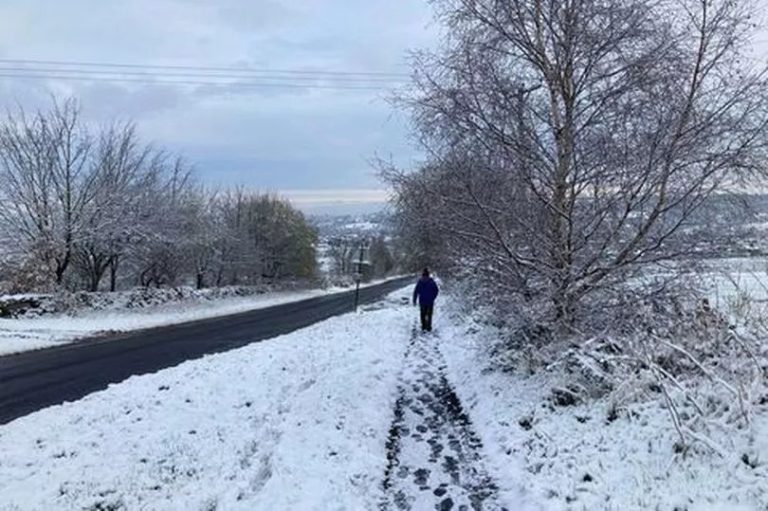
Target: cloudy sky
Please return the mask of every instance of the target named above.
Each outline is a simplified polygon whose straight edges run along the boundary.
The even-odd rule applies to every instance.
[[[125,117],[136,121],[143,137],[183,153],[196,167],[200,178],[214,185],[239,184],[262,190],[290,190],[303,205],[314,199],[306,190],[322,190],[316,199],[326,205],[339,189],[340,201],[381,201],[381,194],[373,191],[381,187],[368,163],[376,155],[407,165],[420,157],[407,137],[407,121],[386,102],[392,90],[407,78],[406,51],[435,45],[436,32],[426,0],[130,0],[122,1],[80,0],[3,0],[0,8],[0,76],[0,87],[5,102],[15,101],[31,107],[45,104],[51,92],[80,98],[87,118],[99,122]],[[214,67],[289,71],[285,73],[248,75],[248,81],[259,85],[237,85],[244,80],[211,78],[223,72],[204,69]],[[59,62],[177,66],[173,68],[116,68],[63,64]],[[10,62],[17,59],[53,62],[30,66],[58,78],[28,79],[30,65]],[[97,77],[95,81],[70,79],[78,77]],[[132,81],[112,81],[113,77],[127,77]],[[123,70],[131,75],[104,74]],[[167,81],[198,82],[179,85]],[[316,72],[332,73],[319,79]]]
[[[406,119],[385,101],[407,77],[406,55],[409,50],[434,46],[439,36],[426,0],[1,0],[0,5],[0,103],[4,108],[16,101],[32,109],[49,103],[51,93],[80,98],[87,118],[100,123],[118,119],[135,119],[143,137],[182,153],[194,164],[201,179],[214,186],[244,185],[254,189],[284,192],[304,208],[326,207],[336,202],[349,207],[382,202],[383,194],[369,162],[378,155],[408,167],[421,157],[409,140]],[[216,78],[225,72],[208,68],[256,70],[246,77]],[[768,49],[768,36],[761,36],[756,52],[762,61]],[[31,65],[12,60],[49,61]],[[131,65],[159,67],[110,67],[105,65]]]

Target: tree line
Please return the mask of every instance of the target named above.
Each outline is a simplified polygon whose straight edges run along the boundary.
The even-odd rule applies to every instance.
[[[315,276],[315,247],[318,236],[302,214],[283,199],[238,188],[221,191],[207,190],[194,179],[192,168],[179,156],[141,141],[133,124],[117,122],[97,130],[83,121],[78,103],[73,100],[55,101],[50,109],[29,114],[20,108],[7,114],[0,126],[0,278],[11,291],[80,290],[115,290],[136,285],[161,287],[192,283],[198,287],[251,284],[284,279],[307,279]]]

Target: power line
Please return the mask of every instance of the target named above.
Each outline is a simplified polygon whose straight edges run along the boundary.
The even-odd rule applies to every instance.
[[[64,67],[7,67],[0,64],[0,72],[23,73],[27,74],[64,73],[78,75],[85,77],[95,76],[118,77],[129,76],[149,78],[157,77],[166,78],[197,78],[220,79],[249,79],[268,80],[317,81],[371,84],[404,83],[404,80],[376,76],[372,77],[346,76],[305,75],[299,75],[289,76],[278,74],[245,75],[241,74],[226,74],[218,73],[214,74],[197,72],[155,71],[149,72],[145,71],[86,69],[72,69]]]
[[[247,68],[180,65],[165,65],[22,59],[0,59],[0,78],[34,80],[59,80],[89,82],[112,82],[198,86],[212,86],[236,88],[276,88],[358,90],[387,90],[406,85],[408,74],[401,73],[366,71]]]
[[[165,80],[145,78],[118,77],[80,76],[74,75],[52,74],[5,73],[0,71],[0,78],[25,79],[39,80],[43,79],[77,81],[110,82],[117,82],[151,84],[187,85],[206,86],[215,86],[235,88],[270,88],[322,89],[337,90],[387,90],[387,87],[372,85],[346,85],[342,83],[334,84],[297,83],[285,82],[262,82],[251,80],[234,82],[194,80]]]
[[[94,62],[22,59],[0,59],[0,63],[12,65],[44,65],[53,66],[136,69],[161,70],[175,70],[244,73],[253,74],[276,73],[294,75],[314,75],[345,76],[388,77],[405,79],[410,77],[408,73],[367,71],[292,69],[259,68],[247,67],[243,68],[231,67],[198,66],[180,65],[164,65],[146,64]]]

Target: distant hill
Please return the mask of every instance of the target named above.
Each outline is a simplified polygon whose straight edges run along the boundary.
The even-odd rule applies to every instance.
[[[321,241],[333,237],[374,237],[383,236],[387,237],[391,235],[393,229],[390,220],[390,215],[386,212],[381,211],[371,213],[334,215],[330,214],[322,215],[310,215],[309,220],[317,228]]]

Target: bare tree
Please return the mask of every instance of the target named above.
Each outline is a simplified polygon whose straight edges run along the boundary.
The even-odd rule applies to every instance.
[[[138,202],[139,206],[141,231],[130,247],[130,256],[135,267],[135,272],[139,285],[146,287],[153,286],[157,287],[178,285],[187,274],[190,264],[190,245],[189,232],[186,228],[185,207],[188,204],[193,185],[191,169],[181,157],[173,156],[163,152],[155,152],[147,163],[147,168]]]
[[[139,144],[134,125],[117,123],[101,131],[91,164],[95,180],[95,193],[87,211],[84,231],[77,244],[76,257],[77,266],[86,279],[89,291],[97,291],[106,272],[110,269],[110,290],[114,291],[120,259],[131,242],[141,235],[140,191],[146,184],[146,164],[151,155],[151,148]]]
[[[347,236],[337,236],[328,240],[328,254],[331,259],[332,264],[331,271],[338,276],[352,274],[353,270],[352,259],[360,243],[355,237]]]
[[[227,242],[227,235],[223,222],[220,207],[220,197],[216,192],[199,189],[189,194],[183,207],[184,225],[183,229],[185,240],[184,244],[187,248],[193,268],[196,288],[201,289],[213,283],[217,267],[221,268],[223,263],[222,258]]]
[[[384,236],[377,236],[371,241],[369,252],[369,257],[371,265],[371,272],[374,277],[381,277],[390,273],[395,268],[395,260],[389,245]]]
[[[524,300],[545,299],[560,327],[571,328],[584,298],[598,290],[615,288],[645,265],[682,256],[692,245],[683,238],[695,212],[717,191],[764,178],[768,119],[765,72],[754,68],[745,51],[752,27],[750,2],[733,0],[685,0],[678,2],[647,0],[435,0],[439,18],[448,29],[446,48],[437,54],[421,54],[415,60],[416,93],[405,100],[413,112],[420,139],[431,156],[431,163],[415,176],[393,171],[384,173],[400,192],[401,207],[421,228],[446,234],[448,248],[471,262],[483,261],[483,268]]]
[[[60,104],[56,102],[48,112],[38,112],[30,118],[19,108],[18,113],[9,113],[0,131],[0,179],[3,197],[0,203],[0,220],[9,225],[20,243],[24,243],[37,253],[44,263],[53,269],[56,284],[61,285],[72,260],[77,239],[82,232],[86,211],[94,197],[95,185],[94,175],[88,165],[93,140],[79,121],[79,107],[72,99]]]
[[[99,291],[108,272],[110,290],[116,290],[119,282],[159,287],[195,283],[198,288],[213,284],[251,284],[263,281],[314,278],[316,233],[300,212],[278,197],[249,193],[240,188],[220,195],[200,188],[192,177],[192,168],[181,158],[140,142],[132,123],[117,123],[90,132],[80,118],[79,106],[71,99],[28,118],[22,109],[9,114],[0,127],[0,230],[3,245],[14,245],[14,251],[0,250],[0,279],[10,282],[14,291],[58,287]]]

